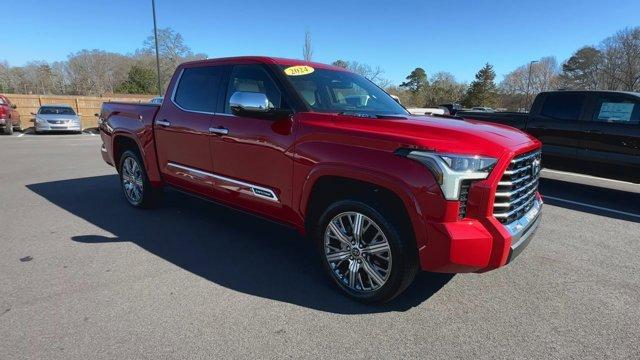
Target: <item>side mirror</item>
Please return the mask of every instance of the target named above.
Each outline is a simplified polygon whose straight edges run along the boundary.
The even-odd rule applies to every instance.
[[[238,114],[243,113],[247,113],[256,115],[261,114],[265,114],[274,108],[270,104],[266,95],[262,93],[252,92],[246,92],[240,91],[233,94],[230,99],[230,107],[233,112]]]

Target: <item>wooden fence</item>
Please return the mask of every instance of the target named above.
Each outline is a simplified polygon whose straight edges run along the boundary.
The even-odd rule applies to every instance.
[[[83,129],[91,128],[97,126],[97,119],[93,114],[98,113],[103,102],[112,101],[145,102],[154,97],[153,95],[132,95],[122,94],[106,95],[101,97],[81,96],[47,95],[3,94],[9,98],[11,102],[17,106],[17,110],[20,115],[23,128],[28,128],[33,126],[33,122],[34,116],[30,113],[36,113],[40,106],[50,104],[66,104],[72,106],[81,117]]]

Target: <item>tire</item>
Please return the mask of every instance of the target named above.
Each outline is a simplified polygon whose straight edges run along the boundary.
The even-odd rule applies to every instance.
[[[393,221],[391,216],[385,216],[383,212],[359,200],[341,200],[330,204],[319,218],[315,228],[315,239],[323,267],[336,286],[345,294],[351,298],[364,303],[377,304],[388,302],[404,291],[412,282],[418,270],[417,250],[414,239],[409,236],[412,232]],[[360,237],[353,232],[356,227],[350,225],[359,223],[362,230]],[[336,231],[342,232],[342,238],[336,235]],[[354,240],[359,237],[361,244]]]
[[[138,152],[137,151],[127,150],[121,156],[118,169],[120,181],[124,196],[128,203],[134,207],[139,208],[151,208],[156,206],[160,203],[162,196],[162,188],[154,188],[149,181],[144,165]]]

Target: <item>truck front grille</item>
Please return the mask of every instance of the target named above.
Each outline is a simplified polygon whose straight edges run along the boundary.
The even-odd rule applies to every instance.
[[[541,152],[537,150],[531,152],[516,156],[511,162],[502,177],[498,185],[495,197],[494,208],[494,215],[502,224],[508,224],[522,217],[533,206],[538,187],[541,165]]]

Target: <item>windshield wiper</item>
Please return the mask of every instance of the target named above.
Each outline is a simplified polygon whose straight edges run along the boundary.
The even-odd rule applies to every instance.
[[[407,119],[407,116],[398,114],[397,115],[393,114],[373,114],[361,113],[349,111],[342,111],[344,112],[339,112],[338,115],[342,115],[359,117],[366,118],[388,119]]]
[[[407,119],[407,116],[401,115],[382,114],[376,114],[375,117],[379,119]]]
[[[353,111],[341,111],[343,112],[339,112],[338,115],[352,116],[366,118],[374,118],[377,116],[373,115],[364,113],[360,113]]]

